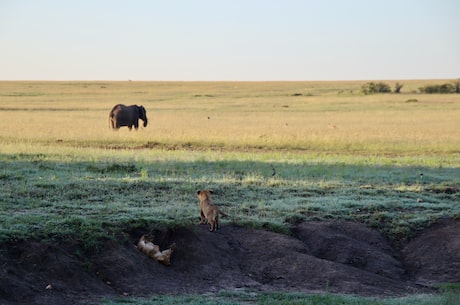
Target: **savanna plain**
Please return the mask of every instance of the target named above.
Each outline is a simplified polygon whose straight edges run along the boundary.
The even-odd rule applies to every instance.
[[[459,256],[453,253],[443,275],[428,279],[421,271],[422,258],[410,263],[408,246],[422,234],[453,227],[453,248],[424,245],[432,251],[452,253],[459,249],[460,181],[460,94],[421,94],[417,89],[428,84],[445,83],[449,80],[406,80],[400,94],[361,94],[361,87],[366,81],[306,82],[124,82],[79,81],[55,82],[0,81],[0,304],[59,304],[63,302],[110,304],[454,304],[460,299]],[[327,237],[331,242],[328,249],[318,250],[318,242],[299,243],[304,229],[324,225],[329,229],[359,226],[359,233],[368,230],[385,241],[385,253],[397,258],[398,279],[411,287],[391,294],[392,288],[382,291],[341,289],[326,273],[317,287],[289,285],[281,267],[278,276],[266,276],[279,266],[257,270],[236,261],[245,276],[239,286],[226,279],[216,282],[204,275],[194,279],[191,264],[204,271],[207,263],[219,266],[219,256],[236,250],[241,257],[251,257],[251,242],[267,243],[283,235],[283,243],[305,248],[295,251],[305,259],[328,260],[369,272],[369,256],[350,254],[351,259],[339,262],[338,232]],[[109,129],[108,113],[117,103],[142,105],[147,109],[148,125],[131,131],[124,127],[117,131]],[[213,234],[199,224],[198,189],[213,189],[215,203],[229,216],[222,219],[222,228]],[[152,234],[161,247],[175,241],[177,250],[169,268],[143,256],[134,246],[141,234]],[[204,252],[201,260],[188,243],[205,243],[224,252]],[[324,272],[299,265],[303,279],[299,283],[308,282],[313,273]],[[203,281],[206,289],[177,280],[177,288],[169,290],[162,286],[174,285],[174,277],[197,283]],[[129,265],[116,275],[98,266],[110,262],[112,268]],[[156,273],[137,275],[144,283],[136,281],[137,265]],[[307,236],[319,236],[325,233],[312,228]],[[269,255],[282,261],[282,250]],[[238,234],[249,237],[248,241],[238,240]],[[123,278],[136,283],[133,288]],[[228,274],[230,267],[217,273]],[[386,270],[374,271],[380,276]]]

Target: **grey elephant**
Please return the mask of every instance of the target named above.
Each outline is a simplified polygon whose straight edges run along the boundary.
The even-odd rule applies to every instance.
[[[137,131],[139,125],[139,119],[143,120],[143,126],[146,128],[148,121],[145,108],[141,105],[142,106],[132,105],[128,106],[121,104],[116,104],[112,109],[109,114],[109,123],[112,129],[118,130],[121,126],[127,126],[131,130],[133,125]]]

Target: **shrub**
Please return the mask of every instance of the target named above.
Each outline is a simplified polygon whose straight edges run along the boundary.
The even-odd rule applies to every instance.
[[[455,93],[460,93],[460,79],[457,79],[453,84],[455,91]]]
[[[376,83],[372,82],[368,82],[362,86],[362,92],[367,95],[368,94],[383,93],[387,93],[391,92],[391,89],[389,85],[385,83],[381,82]]]
[[[454,85],[447,83],[446,84],[436,85],[428,85],[419,88],[420,92],[423,93],[431,94],[440,93],[446,94],[447,93],[454,93],[456,92],[456,88]]]
[[[399,94],[400,93],[402,88],[404,85],[398,82],[395,84],[394,94],[395,93]]]

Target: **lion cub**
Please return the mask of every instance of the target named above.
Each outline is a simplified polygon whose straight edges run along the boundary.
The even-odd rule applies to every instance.
[[[169,249],[164,250],[160,252],[159,246],[152,243],[150,239],[147,235],[143,235],[140,239],[137,245],[137,248],[149,257],[165,265],[169,266],[170,264],[170,259],[171,255],[174,251],[176,246],[174,242]]]
[[[215,205],[214,205],[211,199],[211,195],[213,192],[209,190],[200,190],[196,192],[200,202],[200,224],[204,224],[206,219],[210,225],[210,231],[216,231],[219,227],[219,213],[223,216],[228,216],[224,213]]]

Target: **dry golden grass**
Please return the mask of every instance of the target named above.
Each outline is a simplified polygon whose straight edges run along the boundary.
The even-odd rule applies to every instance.
[[[188,145],[205,148],[209,146],[229,148],[293,149],[350,153],[451,153],[460,151],[460,95],[431,95],[411,93],[421,86],[445,81],[401,81],[404,85],[402,94],[361,95],[360,88],[364,81],[349,82],[0,82],[0,142],[5,143],[57,143],[77,146],[134,145],[146,145],[151,142],[160,145]],[[117,103],[145,105],[150,125],[136,132],[123,128],[117,132],[109,131],[108,112]],[[392,87],[395,82],[387,81]]]

